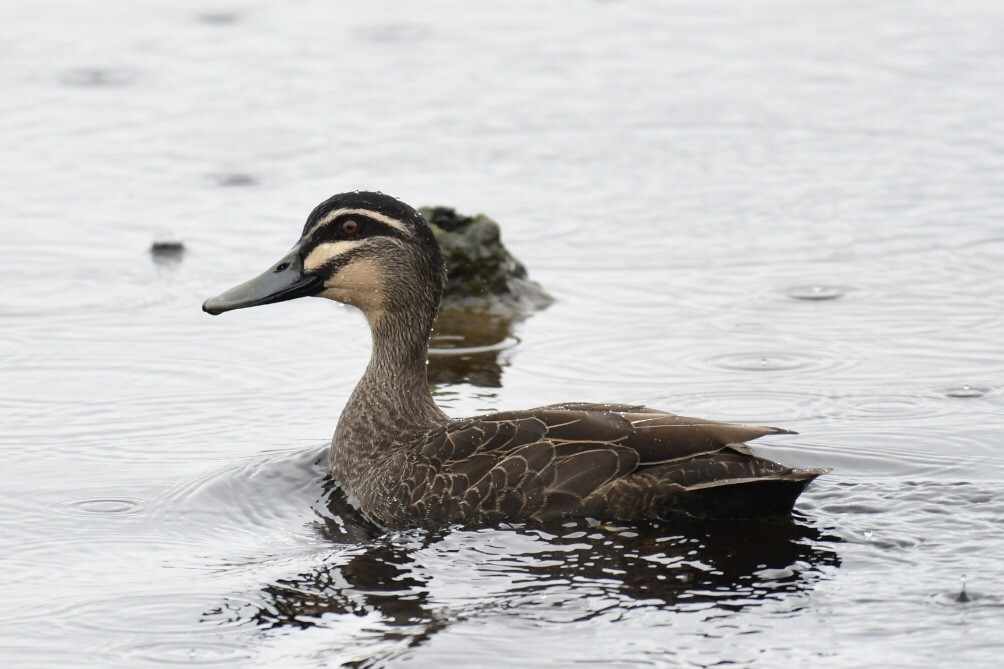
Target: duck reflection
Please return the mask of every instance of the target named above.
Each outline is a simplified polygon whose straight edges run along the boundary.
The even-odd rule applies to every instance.
[[[826,568],[841,565],[833,543],[839,540],[799,520],[682,520],[672,525],[623,526],[587,521],[568,522],[557,526],[525,526],[388,534],[362,517],[329,480],[325,507],[318,509],[318,532],[338,549],[319,566],[263,587],[253,608],[231,613],[267,628],[304,628],[331,624],[336,616],[380,615],[379,636],[386,646],[373,652],[370,663],[419,645],[449,625],[491,610],[517,610],[526,616],[571,621],[609,614],[610,608],[657,607],[669,610],[701,606],[731,612],[812,588]],[[447,587],[432,583],[434,574],[447,567],[454,575],[457,569],[470,569],[470,592],[432,592]],[[584,597],[602,599],[605,605],[596,610],[578,607]]]

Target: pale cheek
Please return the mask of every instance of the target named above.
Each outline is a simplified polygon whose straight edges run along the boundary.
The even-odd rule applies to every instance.
[[[355,306],[365,311],[382,309],[383,298],[379,288],[372,283],[371,277],[358,275],[350,270],[345,270],[331,279],[330,279],[321,295],[331,299]]]
[[[361,242],[353,241],[339,241],[320,244],[312,250],[304,259],[303,264],[305,271],[312,271],[339,256],[349,251],[358,246]]]

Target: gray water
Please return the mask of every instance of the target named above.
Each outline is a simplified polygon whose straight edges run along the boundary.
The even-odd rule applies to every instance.
[[[0,9],[0,418],[3,464],[0,476],[0,663],[5,666],[512,667],[621,666],[996,667],[1004,647],[1004,13],[998,2],[450,2],[194,1],[156,3],[7,0]],[[312,205],[337,191],[379,188],[415,205],[446,204],[499,219],[506,243],[557,300],[548,310],[509,323],[471,315],[431,361],[438,399],[452,416],[571,400],[638,402],[690,415],[784,426],[801,434],[762,440],[758,452],[791,465],[834,467],[802,496],[792,523],[709,523],[663,527],[602,525],[383,533],[358,518],[324,479],[326,442],[368,355],[368,334],[359,313],[321,300],[303,300],[210,318],[198,308],[204,299],[264,269],[291,245]],[[167,238],[187,245],[180,257],[153,257],[149,245]]]

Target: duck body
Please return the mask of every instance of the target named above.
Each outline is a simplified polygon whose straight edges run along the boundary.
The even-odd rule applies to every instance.
[[[793,469],[754,455],[744,441],[790,431],[683,417],[637,405],[570,403],[451,420],[438,408],[429,390],[425,369],[429,337],[446,281],[443,260],[433,236],[421,215],[408,205],[380,193],[358,192],[336,195],[313,209],[300,240],[286,256],[262,275],[207,301],[202,307],[211,314],[310,295],[326,297],[361,308],[369,323],[374,344],[369,365],[342,412],[331,445],[331,471],[352,501],[368,516],[386,528],[432,527],[455,523],[480,524],[507,521],[548,521],[571,517],[625,520],[667,520],[676,515],[743,517],[787,514],[806,485],[827,469]]]

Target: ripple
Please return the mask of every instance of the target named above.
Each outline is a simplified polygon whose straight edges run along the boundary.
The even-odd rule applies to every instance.
[[[461,345],[465,338],[452,336],[439,336],[433,337],[429,351],[429,356],[459,356],[482,353],[497,352],[513,348],[519,344],[519,339],[511,335],[501,341],[489,344],[472,346]]]
[[[177,642],[166,641],[162,642],[147,643],[123,648],[122,652],[126,655],[166,664],[185,665],[211,665],[218,664],[233,666],[234,662],[251,659],[252,654],[246,647],[230,643],[218,642],[179,641]]]
[[[955,589],[949,589],[929,594],[926,600],[933,604],[948,607],[957,607],[961,606],[977,608],[1004,608],[1004,599],[998,595],[978,592],[973,590],[968,583],[964,588],[960,585]]]
[[[772,353],[740,353],[738,354],[728,354],[707,358],[706,362],[713,366],[740,371],[782,371],[807,369],[818,365],[820,361],[809,356],[794,354]]]
[[[859,361],[848,356],[840,356],[830,353],[795,353],[763,350],[710,356],[689,359],[689,364],[701,369],[714,368],[737,371],[765,373],[797,371],[802,372],[808,371],[815,372],[842,369],[852,366]]]
[[[890,394],[872,394],[847,393],[834,396],[834,401],[839,404],[840,410],[833,416],[848,418],[884,420],[892,419],[921,418],[929,419],[951,414],[952,409],[945,401],[936,401],[942,399],[940,395],[933,398],[920,395]]]
[[[887,427],[877,430],[872,424],[848,424],[839,426],[829,425],[824,430],[804,431],[801,438],[812,448],[821,465],[830,466],[841,475],[865,479],[945,478],[952,477],[967,479],[979,478],[981,474],[992,475],[992,468],[986,467],[989,461],[1000,462],[1002,457],[990,440],[967,432],[938,427],[904,426],[895,431]],[[781,444],[775,448],[781,451],[785,447]]]
[[[102,598],[71,605],[53,617],[64,626],[83,631],[148,636],[173,636],[190,637],[202,633],[206,634],[217,633],[222,627],[236,627],[244,624],[237,620],[214,617],[212,625],[200,626],[196,623],[206,620],[206,613],[214,604],[213,598],[203,593],[155,593]],[[251,606],[251,600],[240,600],[240,605]]]
[[[769,424],[834,417],[840,415],[840,410],[832,398],[822,393],[802,392],[786,392],[769,389],[743,390],[710,388],[707,392],[668,396],[652,404],[670,411],[709,417],[716,417],[733,422],[765,423]]]
[[[128,515],[141,513],[148,501],[137,498],[92,497],[88,498],[60,500],[49,507],[59,513],[80,516],[103,515]]]
[[[6,367],[13,367],[30,357],[29,338],[18,332],[13,328],[8,325],[0,336],[0,359],[2,359]]]
[[[323,483],[327,475],[328,445],[273,454],[229,468],[212,471],[168,490],[157,502],[156,508],[151,514],[157,521],[181,524],[187,533],[199,533],[201,522],[211,526],[215,532],[236,536],[258,537],[267,529],[273,527],[287,531],[292,527],[302,527],[304,520],[313,518],[312,504],[323,495]]]
[[[834,300],[842,297],[850,290],[845,287],[826,285],[810,285],[808,286],[799,286],[791,288],[785,291],[786,295],[793,299],[807,301],[821,301]]]

